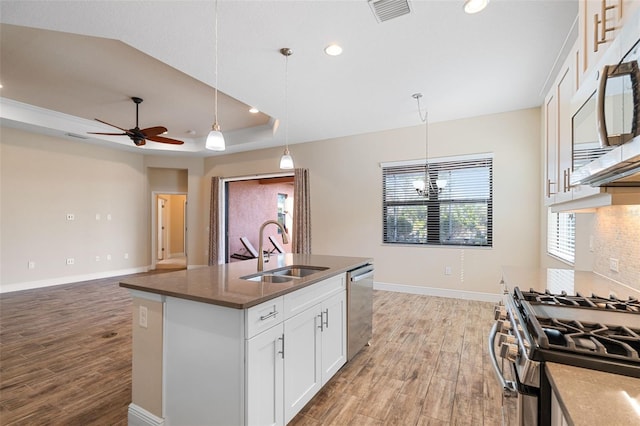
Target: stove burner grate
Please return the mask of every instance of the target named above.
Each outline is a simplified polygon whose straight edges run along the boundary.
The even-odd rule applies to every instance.
[[[548,290],[543,293],[531,289],[527,292],[521,292],[525,300],[532,303],[551,305],[561,305],[597,309],[601,309],[632,312],[636,313],[640,313],[640,300],[631,297],[627,300],[619,299],[612,295],[608,298],[601,297],[593,294],[590,296],[584,296],[579,293],[575,295],[569,295],[565,292],[558,294],[550,293]]]
[[[557,349],[565,351],[627,360],[640,363],[640,330],[624,326],[608,326],[603,324],[582,322],[572,320],[568,321],[550,318],[542,318],[536,318],[544,333],[544,337],[538,339],[538,344],[545,349]]]

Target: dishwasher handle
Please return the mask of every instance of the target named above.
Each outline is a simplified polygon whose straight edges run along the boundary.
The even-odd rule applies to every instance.
[[[351,282],[357,282],[368,278],[372,278],[373,276],[373,266],[370,265],[363,268],[352,270],[354,271],[349,271],[349,274]]]

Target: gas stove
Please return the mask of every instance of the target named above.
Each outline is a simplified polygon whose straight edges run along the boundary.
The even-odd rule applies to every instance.
[[[520,342],[521,355],[531,361],[540,362],[555,362],[640,378],[640,303],[635,299],[622,300],[612,296],[607,298],[595,295],[588,296],[560,294],[542,293],[532,290],[523,292],[517,286],[508,300],[507,306],[514,328],[522,332],[515,333]]]

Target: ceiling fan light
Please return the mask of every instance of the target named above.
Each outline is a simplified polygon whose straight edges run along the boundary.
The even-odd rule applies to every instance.
[[[226,147],[225,146],[225,142],[223,134],[220,130],[220,126],[217,123],[212,126],[212,130],[208,134],[205,145],[206,149],[214,151],[224,151]]]
[[[290,170],[294,168],[294,165],[292,157],[289,152],[288,148],[285,148],[284,152],[280,160],[280,169],[285,170]]]
[[[447,184],[447,180],[445,179],[437,179],[436,181],[436,185],[439,190],[441,190],[445,188]]]
[[[425,182],[422,180],[415,180],[414,182],[413,180],[413,185],[414,189],[421,191],[424,191],[425,187]]]
[[[488,4],[490,0],[465,0],[464,5],[464,11],[468,14],[474,14],[479,12],[483,10]]]

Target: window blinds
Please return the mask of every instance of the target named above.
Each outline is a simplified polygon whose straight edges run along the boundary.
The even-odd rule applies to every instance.
[[[548,217],[547,253],[573,264],[575,260],[575,213],[553,213],[549,209]]]
[[[428,173],[424,160],[421,165],[414,162],[383,164],[383,243],[434,245],[492,246],[492,185],[493,179],[491,154],[471,158],[468,156],[429,162]],[[414,182],[423,182],[430,180],[432,185],[427,198],[416,191]],[[447,181],[444,189],[438,190],[436,180]]]

